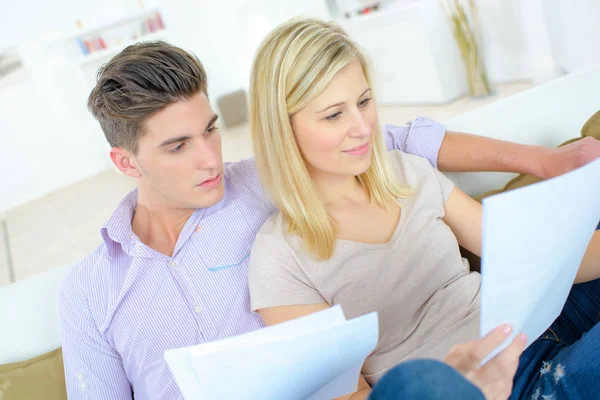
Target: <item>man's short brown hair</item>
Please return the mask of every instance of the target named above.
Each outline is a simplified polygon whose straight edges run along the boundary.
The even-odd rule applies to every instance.
[[[99,122],[111,147],[121,147],[136,154],[138,139],[144,133],[145,123],[150,117],[170,104],[190,98],[201,91],[207,96],[207,77],[203,66],[197,57],[177,47],[161,41],[134,44],[124,49],[99,70],[96,85],[90,94],[88,101],[88,108]]]

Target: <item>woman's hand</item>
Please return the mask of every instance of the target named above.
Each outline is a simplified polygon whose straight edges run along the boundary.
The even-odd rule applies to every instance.
[[[519,334],[509,346],[481,367],[481,362],[512,333],[512,328],[506,324],[497,328],[481,339],[454,346],[446,357],[445,361],[464,375],[468,380],[479,388],[488,400],[504,400],[511,396],[514,376],[518,368],[520,356],[526,346],[526,338],[524,334]]]

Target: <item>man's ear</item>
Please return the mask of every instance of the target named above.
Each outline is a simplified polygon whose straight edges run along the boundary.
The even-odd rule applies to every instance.
[[[137,178],[141,177],[141,172],[135,164],[133,154],[126,150],[120,147],[113,147],[110,151],[110,157],[114,165],[123,173],[128,176],[133,178]]]

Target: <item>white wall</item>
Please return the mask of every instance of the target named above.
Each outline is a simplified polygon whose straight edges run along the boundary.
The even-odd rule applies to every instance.
[[[527,80],[544,81],[557,76],[557,73],[545,18],[543,0],[476,0],[479,10],[485,55],[485,59],[490,79],[495,82],[508,82],[518,80]]]
[[[567,2],[563,0],[543,0],[545,15],[548,22],[548,30],[558,67],[565,72],[573,72],[591,65],[600,65],[600,0],[571,0]]]
[[[71,100],[64,97],[65,93],[55,86],[44,83],[44,77],[35,76],[35,79],[17,83],[0,88],[0,187],[0,211],[10,208],[92,175],[108,167],[107,147],[101,131],[92,118],[85,112],[85,103],[83,99],[81,106],[76,107]]]
[[[271,0],[250,0],[246,2],[246,16],[248,23],[247,29],[246,52],[245,56],[249,67],[245,71],[248,80],[252,58],[260,43],[269,32],[278,25],[291,18],[298,16],[313,17],[328,20],[332,18],[328,10],[326,0],[293,0],[289,1]]]

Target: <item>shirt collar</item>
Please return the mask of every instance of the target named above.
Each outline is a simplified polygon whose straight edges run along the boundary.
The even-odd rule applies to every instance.
[[[120,245],[130,242],[135,236],[132,229],[131,223],[138,200],[138,189],[136,188],[127,194],[119,204],[109,219],[104,225],[101,230],[101,236],[112,258],[112,256]]]
[[[138,202],[138,189],[136,188],[130,192],[124,197],[108,220],[101,229],[101,236],[112,258],[119,249],[129,248],[131,243],[138,240],[132,229],[131,225]],[[180,235],[180,239],[186,239],[182,236],[190,236],[187,228],[189,224],[194,227],[205,216],[210,215],[220,210],[225,207],[230,203],[229,178],[225,173],[223,198],[219,202],[212,206],[207,208],[197,209],[190,217]]]

